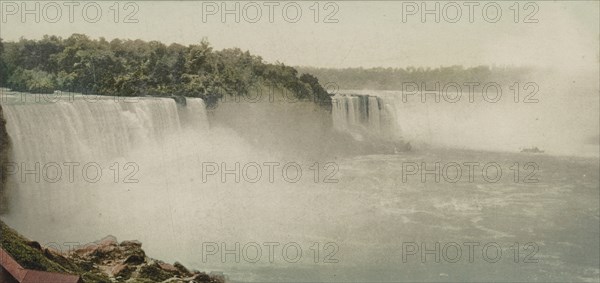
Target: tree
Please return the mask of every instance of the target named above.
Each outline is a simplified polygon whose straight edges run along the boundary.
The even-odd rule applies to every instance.
[[[306,75],[298,77],[297,70],[278,62],[271,64],[264,63],[262,59],[238,48],[215,51],[206,40],[196,45],[185,46],[177,44],[166,45],[158,41],[128,40],[115,39],[109,42],[103,38],[91,39],[83,34],[74,34],[65,39],[54,36],[45,36],[40,40],[28,40],[23,38],[16,42],[0,42],[0,83],[16,90],[35,92],[50,92],[58,89],[68,91],[87,92],[104,95],[136,96],[145,95],[165,96],[170,95],[183,95],[203,98],[214,102],[224,94],[235,95],[246,95],[254,85],[262,85],[266,84],[287,89],[298,98],[319,100],[329,97],[314,76]]]

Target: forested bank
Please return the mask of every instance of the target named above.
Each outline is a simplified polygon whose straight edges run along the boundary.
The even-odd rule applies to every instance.
[[[329,89],[359,89],[382,90],[402,90],[407,87],[407,83],[419,85],[423,89],[432,90],[436,90],[436,82],[439,86],[438,91],[446,85],[454,83],[463,86],[464,83],[470,83],[474,82],[484,84],[491,82],[507,86],[512,85],[516,82],[526,82],[534,80],[531,76],[533,69],[529,67],[502,67],[488,66],[466,67],[457,65],[455,66],[433,68],[413,67],[401,68],[348,68],[342,69],[326,68],[304,67],[295,67],[301,72],[306,72],[311,74],[318,78],[321,83]]]
[[[50,93],[56,90],[114,96],[164,96],[179,95],[204,98],[210,103],[225,95],[249,95],[252,88],[275,88],[289,92],[298,99],[314,100],[324,105],[330,105],[330,98],[316,78],[309,74],[299,74],[297,70],[282,63],[266,63],[260,57],[236,48],[215,50],[205,41],[187,46],[174,43],[169,45],[157,41],[127,40],[116,39],[108,41],[103,38],[92,39],[82,34],[74,34],[65,39],[55,36],[46,36],[39,40],[20,39],[16,42],[3,42],[0,38],[0,85],[14,90],[35,93]]]

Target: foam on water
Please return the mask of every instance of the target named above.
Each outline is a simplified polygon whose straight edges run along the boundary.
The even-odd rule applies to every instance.
[[[354,95],[337,95],[334,101],[333,114],[336,128],[364,137],[366,131],[379,136],[383,134],[395,138],[400,138],[422,148],[430,146],[461,149],[515,152],[535,146],[543,150],[548,154],[577,156],[598,157],[600,153],[600,131],[598,102],[599,98],[592,88],[575,88],[578,90],[563,94],[558,90],[552,89],[539,95],[539,103],[516,103],[505,93],[503,99],[496,103],[482,101],[480,92],[474,96],[480,99],[471,102],[465,97],[454,104],[443,100],[436,102],[431,94],[424,103],[419,96],[409,96],[405,102],[402,91],[347,90],[341,93],[354,93]],[[371,105],[379,105],[380,109],[373,114],[366,109],[370,109]],[[384,128],[380,126],[379,118],[391,120]],[[572,95],[576,91],[584,92],[580,95]]]
[[[2,104],[14,149],[14,160],[18,162],[97,162],[107,166],[132,162],[138,165],[134,183],[125,183],[122,179],[134,171],[124,169],[115,183],[111,170],[107,170],[108,177],[94,183],[77,178],[75,182],[20,182],[21,175],[12,176],[9,198],[9,212],[1,218],[25,235],[42,243],[90,242],[109,234],[115,235],[119,240],[138,239],[149,255],[170,262],[178,261],[198,270],[220,270],[234,279],[278,282],[303,281],[526,281],[567,281],[577,276],[586,281],[598,278],[598,160],[562,158],[549,156],[448,150],[416,151],[397,155],[336,156],[331,160],[298,160],[271,153],[270,139],[251,141],[253,131],[274,136],[286,130],[297,132],[298,119],[280,119],[288,111],[280,105],[277,112],[261,113],[275,107],[270,105],[255,105],[243,113],[244,105],[233,105],[215,117],[237,118],[217,126],[210,123],[201,100],[188,99],[185,106],[179,106],[171,99],[141,99],[135,103],[116,102],[107,98],[94,102],[79,101],[48,104]],[[334,122],[339,130],[354,131],[364,137],[387,131],[406,136],[428,136],[447,142],[457,132],[428,132],[424,117],[434,118],[441,113],[424,114],[420,109],[392,108],[394,100],[384,96],[363,98],[345,97],[343,108],[334,108]],[[495,184],[483,181],[450,183],[422,183],[418,177],[403,183],[400,173],[404,162],[439,162],[494,161],[507,168],[516,162],[536,161],[540,166],[540,183],[514,183],[510,175]],[[539,264],[515,265],[509,253],[499,263],[491,264],[479,258],[475,263],[422,263],[418,258],[408,263],[402,261],[402,242],[498,242],[505,248],[515,243],[539,242]],[[224,182],[218,174],[203,181],[202,162],[226,163],[230,170],[236,164],[274,162],[300,162],[306,177],[295,183],[282,180],[280,170],[274,182],[269,182],[265,174],[259,182],[235,182],[232,175]],[[285,262],[277,253],[274,263],[269,263],[265,249],[261,262],[234,261],[231,255],[225,263],[218,256],[203,260],[201,247],[204,242],[225,243],[230,250],[237,243],[298,243],[305,254],[298,263]],[[333,161],[339,168],[332,183],[316,182],[310,167],[317,161],[323,163]],[[336,243],[339,248],[334,257],[339,263],[323,263],[323,249],[319,263],[315,263],[311,248],[316,243]],[[244,120],[252,120],[265,115],[252,126],[272,122],[267,129],[244,129]],[[469,127],[453,126],[469,135],[478,128],[474,118]],[[397,123],[384,124],[392,116]],[[440,119],[430,123],[447,123]],[[402,131],[391,128],[401,126]]]

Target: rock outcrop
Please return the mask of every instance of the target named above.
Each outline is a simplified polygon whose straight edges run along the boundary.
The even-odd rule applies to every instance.
[[[72,251],[66,256],[79,265],[91,265],[91,269],[99,270],[113,281],[118,282],[127,282],[131,281],[138,282],[224,282],[225,278],[214,276],[209,276],[208,274],[196,271],[190,271],[179,263],[170,264],[165,262],[147,257],[145,253],[141,248],[142,244],[137,241],[124,241],[119,243],[115,237],[111,236],[107,236],[99,241],[83,246]]]
[[[75,248],[67,252],[62,252],[49,247],[44,247],[37,242],[28,240],[0,221],[0,246],[14,258],[24,268],[43,271],[57,272],[67,274],[80,275],[84,282],[168,282],[223,283],[227,281],[225,277],[221,275],[208,274],[197,271],[190,271],[178,262],[171,264],[147,257],[139,241],[123,241],[119,243],[115,237],[108,236],[96,242]]]

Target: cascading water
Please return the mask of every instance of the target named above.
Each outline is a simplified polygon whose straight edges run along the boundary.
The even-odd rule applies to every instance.
[[[356,140],[363,140],[367,138],[386,139],[398,139],[401,137],[400,132],[395,116],[395,111],[392,106],[379,97],[367,95],[351,95],[340,94],[333,97],[332,106],[334,126],[337,130],[350,133]]]
[[[10,161],[1,168],[8,176],[3,194],[7,208],[6,221],[26,232],[32,231],[38,222],[48,220],[48,214],[55,214],[51,218],[90,216],[81,212],[81,208],[94,209],[98,206],[98,194],[107,188],[114,187],[126,180],[134,180],[140,165],[131,161],[132,156],[150,155],[157,156],[169,155],[169,149],[164,145],[181,143],[179,137],[185,130],[202,134],[208,130],[208,119],[202,98],[187,98],[185,105],[177,104],[173,98],[122,98],[99,96],[95,97],[78,95],[49,102],[33,99],[34,95],[23,96],[9,93],[2,100],[3,115],[6,121],[6,130],[12,141]]]
[[[43,162],[67,160],[103,160],[126,156],[127,152],[135,148],[148,143],[154,144],[163,142],[172,135],[186,127],[204,131],[208,130],[208,121],[204,103],[200,98],[187,98],[186,106],[178,106],[172,98],[132,98],[119,101],[112,97],[97,97],[92,100],[82,96],[76,96],[70,101],[59,101],[51,103],[18,103],[10,102],[3,104],[5,118],[8,122],[6,126],[9,135],[15,143],[13,153],[15,162]]]
[[[179,110],[179,114],[180,120],[184,127],[188,127],[196,130],[207,131],[209,128],[209,123],[207,118],[206,105],[202,99],[192,98],[186,98],[186,105]]]
[[[115,102],[107,97],[94,102],[78,100],[48,104],[2,102],[13,151],[12,161],[26,163],[28,173],[33,170],[33,162],[96,162],[103,166],[105,177],[97,182],[82,180],[82,166],[77,167],[75,182],[64,179],[53,184],[53,166],[40,182],[34,182],[32,174],[10,174],[9,179],[9,211],[1,219],[24,235],[45,245],[60,246],[89,243],[111,233],[121,240],[140,240],[149,256],[207,271],[219,270],[237,280],[269,282],[431,281],[451,279],[458,281],[524,281],[534,274],[542,281],[568,281],[576,276],[597,281],[597,258],[585,251],[597,249],[597,230],[574,237],[572,231],[597,227],[598,160],[572,161],[545,156],[446,150],[417,150],[408,154],[353,155],[327,149],[314,160],[307,154],[327,145],[329,127],[317,128],[331,117],[299,103],[261,104],[222,104],[211,113],[210,132],[202,100],[187,99],[185,106],[170,99],[140,99],[133,102]],[[370,92],[378,96],[336,95],[332,113],[335,128],[368,142],[348,142],[348,135],[335,133],[335,148],[351,144],[381,144],[372,139],[384,137],[430,142],[473,145],[494,140],[497,135],[517,135],[530,128],[514,123],[527,115],[508,117],[498,115],[506,105],[477,106],[403,104],[397,94]],[[470,263],[464,253],[459,263],[424,265],[416,258],[408,263],[402,261],[403,243],[407,241],[430,243],[457,241],[497,242],[504,247],[512,246],[516,240],[545,242],[536,257],[544,260],[516,273],[512,254],[492,265],[480,257]],[[479,175],[471,182],[464,178],[457,183],[439,182],[424,183],[418,174],[404,182],[401,169],[406,162],[499,162],[503,168],[511,168],[514,161],[525,162],[534,161],[541,164],[540,183],[516,183],[509,173],[497,183],[486,182]],[[239,243],[238,261],[230,254],[223,257],[221,252],[204,258],[203,243],[211,243],[231,251]],[[282,257],[283,246],[296,245],[303,251],[300,261],[292,263]],[[258,262],[250,261],[244,252],[253,242],[261,246],[262,256]],[[303,169],[301,179],[291,181],[299,170],[282,171],[284,164],[295,164]],[[206,163],[222,168],[221,174],[207,175],[203,168]],[[277,243],[272,261],[265,243]],[[244,174],[231,174],[237,164],[248,169]],[[280,164],[272,173],[262,164]],[[262,167],[262,176],[255,182],[253,178],[260,175],[255,167]],[[548,272],[560,264],[567,267],[553,272]],[[499,127],[484,127],[495,121]],[[555,243],[555,239],[564,239],[564,245]],[[94,179],[93,167],[87,178]],[[337,261],[325,264],[326,257]],[[509,128],[508,123],[524,127]]]
[[[597,105],[599,98],[584,96],[571,100],[563,94],[550,93],[539,103],[514,103],[511,98],[494,103],[478,100],[472,102],[465,98],[458,102],[452,103],[443,100],[436,102],[431,95],[425,103],[418,97],[408,96],[406,102],[401,91],[369,91],[351,90],[352,95],[335,95],[333,103],[333,117],[336,129],[351,133],[357,140],[363,140],[367,136],[382,138],[402,139],[414,146],[423,148],[432,146],[436,147],[461,149],[515,152],[521,149],[536,146],[546,150],[546,154],[588,156],[598,156],[598,132],[597,111],[587,105]],[[578,108],[582,115],[570,115],[569,112],[551,108],[544,103],[552,102],[565,108]],[[571,127],[574,123],[581,127]]]
[[[169,135],[181,129],[180,119],[175,101],[171,99],[139,99],[129,102],[116,102],[110,98],[103,98],[93,102],[86,100],[81,96],[70,102],[10,104],[3,104],[7,126],[8,133],[14,142],[13,157],[15,162],[57,162],[69,160],[103,160],[125,156],[128,151],[145,143],[154,143],[163,141]]]

